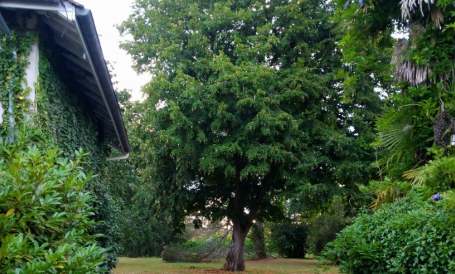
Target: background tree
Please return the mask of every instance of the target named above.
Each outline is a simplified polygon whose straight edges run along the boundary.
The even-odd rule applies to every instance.
[[[453,226],[453,211],[455,207],[455,186],[454,182],[455,166],[453,145],[450,139],[455,132],[453,125],[454,99],[453,78],[455,50],[453,43],[455,19],[453,1],[392,1],[364,1],[363,12],[357,12],[358,5],[351,5],[347,11],[342,10],[340,1],[339,12],[343,20],[351,22],[349,29],[364,40],[373,40],[382,32],[402,31],[403,38],[397,40],[395,46],[388,44],[379,45],[387,50],[394,49],[392,60],[395,70],[394,78],[397,91],[389,95],[384,112],[378,122],[378,136],[375,145],[382,151],[377,163],[384,177],[380,180],[371,182],[367,189],[378,194],[374,213],[365,212],[355,220],[353,224],[342,231],[334,242],[322,253],[326,259],[339,262],[341,271],[352,271],[356,273],[366,273],[386,271],[393,273],[400,273],[404,271],[411,273],[453,272],[453,237],[449,231]],[[360,42],[347,39],[351,44]]]
[[[120,212],[118,218],[118,224],[121,230],[122,234],[119,244],[121,247],[120,254],[124,256],[138,257],[151,256],[159,257],[161,253],[164,245],[174,241],[180,240],[182,236],[176,235],[165,214],[159,214],[159,212],[152,212],[150,208],[153,203],[151,203],[152,184],[147,173],[149,164],[150,164],[148,159],[150,151],[147,145],[147,132],[146,130],[149,126],[143,122],[144,105],[139,102],[134,102],[130,100],[131,96],[128,90],[121,90],[116,94],[119,101],[122,113],[127,130],[131,149],[130,157],[126,160],[108,162],[103,172],[103,176],[108,183],[109,191],[115,199],[120,208]]]
[[[315,1],[229,1],[137,0],[133,6],[134,12],[120,28],[122,33],[131,33],[133,41],[123,43],[122,47],[132,55],[137,71],[149,71],[155,76],[145,89],[148,97],[144,103],[146,107],[141,122],[147,125],[144,131],[146,145],[150,152],[143,161],[149,163],[142,172],[151,179],[154,211],[166,214],[176,228],[182,228],[184,216],[191,214],[215,220],[227,217],[233,224],[232,244],[224,269],[233,271],[245,269],[243,255],[244,240],[254,220],[273,219],[283,213],[283,207],[278,195],[296,189],[306,196],[294,197],[307,204],[321,204],[335,194],[356,188],[355,184],[361,176],[368,174],[368,151],[363,133],[365,129],[371,129],[373,117],[366,114],[366,98],[376,104],[378,97],[371,89],[366,96],[353,96],[350,102],[342,103],[343,94],[340,83],[334,76],[335,69],[341,65],[332,25],[328,20],[333,9],[329,4]]]
[[[315,255],[319,255],[320,253],[327,244],[335,239],[337,235],[346,225],[350,223],[350,218],[344,216],[348,215],[345,212],[345,206],[342,201],[339,197],[334,197],[331,206],[330,210],[325,211],[321,214],[315,216],[314,219],[310,220],[310,223],[308,227],[308,234],[306,238],[306,246],[308,253]]]
[[[251,236],[250,236],[254,246],[255,255],[254,256],[255,259],[263,259],[267,258],[266,245],[265,240],[264,229],[264,225],[262,222],[256,221],[252,227],[251,232]]]
[[[271,239],[273,245],[278,252],[279,255],[288,258],[304,258],[307,252],[306,245],[307,238],[308,234],[308,225],[304,224],[299,224],[288,222],[284,223],[276,224],[272,227]]]
[[[364,1],[363,12],[357,12],[359,6],[352,4],[346,10],[340,7],[345,3],[339,2],[338,20],[344,28],[343,42],[348,52],[362,53],[360,60],[373,58],[378,51],[388,52],[389,63],[395,71],[390,82],[395,85],[395,90],[389,93],[384,111],[377,124],[378,134],[375,145],[380,152],[376,163],[380,170],[381,176],[380,180],[371,184],[366,190],[377,192],[376,208],[383,202],[390,202],[411,190],[411,184],[426,181],[432,186],[427,189],[427,197],[439,191],[443,191],[453,187],[449,174],[453,174],[453,168],[442,168],[442,166],[449,167],[452,155],[450,136],[455,132],[453,126],[454,99],[453,78],[455,49],[453,45],[454,26],[453,6],[451,1],[442,1],[427,3],[420,1],[403,1],[399,3],[392,1],[385,1],[378,3],[371,1]],[[366,67],[374,74],[382,74],[384,65],[354,66],[354,74]],[[357,45],[374,41],[375,51],[362,51]],[[391,33],[401,34],[402,38],[393,40]],[[447,175],[432,179],[435,174]]]

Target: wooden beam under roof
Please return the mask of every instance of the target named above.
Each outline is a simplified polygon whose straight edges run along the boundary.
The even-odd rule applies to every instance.
[[[45,23],[53,30],[56,37],[60,37],[60,39],[70,39],[71,41],[72,42],[77,44],[81,46],[83,45],[83,41],[81,41],[80,37],[74,30],[74,29],[64,25],[60,24],[55,20],[45,17],[47,16],[42,16],[43,20],[44,24]]]
[[[56,44],[80,58],[85,60],[86,58],[86,54],[82,47],[82,46],[70,42],[66,39],[62,39],[56,36],[53,37],[55,38],[54,40]]]
[[[90,66],[88,62],[87,62],[82,59],[76,57],[69,54],[67,54],[63,53],[62,55],[66,58],[68,59],[75,64],[91,74],[92,74],[92,71]]]

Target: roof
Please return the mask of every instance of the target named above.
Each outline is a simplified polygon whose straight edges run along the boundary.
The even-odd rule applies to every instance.
[[[100,122],[104,133],[111,140],[110,145],[124,154],[128,154],[130,150],[127,134],[124,125],[118,102],[104,57],[91,11],[79,4],[71,0],[0,0],[0,8],[34,11],[38,14],[40,19],[53,31],[53,41],[61,53],[61,57],[65,60],[66,66],[74,75],[81,94],[88,103],[93,116]]]

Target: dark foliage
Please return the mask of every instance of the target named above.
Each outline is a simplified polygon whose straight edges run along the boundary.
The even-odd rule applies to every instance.
[[[342,216],[331,215],[327,214],[323,214],[314,220],[310,226],[307,238],[307,243],[308,252],[315,255],[319,254],[327,244],[335,239],[337,235],[348,223],[346,218]]]
[[[301,224],[285,223],[275,225],[272,229],[272,241],[277,249],[280,256],[288,258],[304,258],[307,252],[306,247],[306,243],[308,235],[308,226]]]

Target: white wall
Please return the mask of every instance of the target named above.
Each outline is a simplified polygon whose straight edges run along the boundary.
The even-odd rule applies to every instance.
[[[29,112],[25,113],[25,116],[28,117],[32,115],[37,112],[36,98],[36,94],[35,85],[38,81],[39,71],[39,57],[38,40],[32,44],[29,55],[28,59],[29,63],[25,70],[25,80],[21,82],[23,89],[30,88],[29,94],[27,95],[26,99],[31,101],[30,102]],[[0,123],[4,122],[3,121],[3,113],[8,110],[3,108],[3,107],[0,103]]]
[[[29,109],[29,113],[24,114],[27,116],[33,115],[37,110],[35,85],[38,81],[39,71],[39,54],[38,41],[35,41],[32,45],[30,51],[28,59],[29,63],[25,70],[25,81],[21,83],[24,89],[30,88],[29,93],[26,98],[31,102]]]
[[[39,71],[39,54],[38,41],[35,41],[31,46],[31,47],[28,59],[29,63],[25,70],[25,81],[18,79],[15,80],[21,81],[21,84],[24,89],[30,88],[29,93],[26,98],[31,103],[28,112],[24,114],[27,117],[33,115],[37,111],[36,98],[36,94],[35,85],[38,81]],[[28,18],[26,28],[32,30],[36,28],[37,22],[37,18],[35,14],[34,16]],[[8,110],[3,108],[3,107],[0,103],[0,123],[4,122],[3,121],[3,114]]]
[[[0,104],[0,123],[4,122],[3,121],[3,116],[2,118],[4,110],[3,109],[2,104]]]

